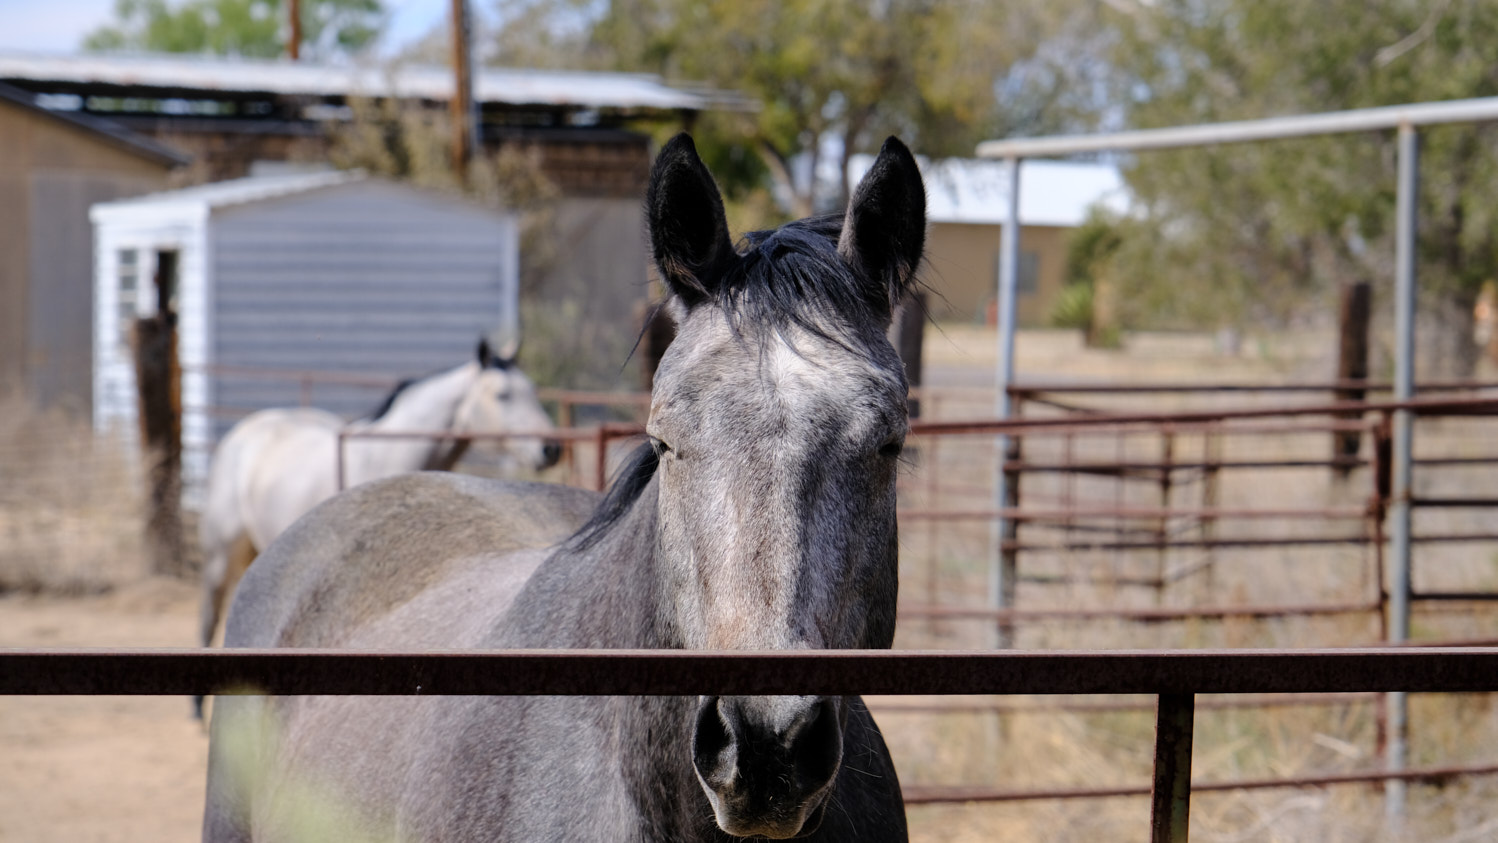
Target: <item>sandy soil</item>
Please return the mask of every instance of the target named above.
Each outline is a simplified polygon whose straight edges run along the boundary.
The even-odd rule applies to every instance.
[[[186,698],[144,697],[0,697],[0,841],[7,843],[165,843],[198,840],[202,813],[207,735],[190,716]],[[149,578],[100,597],[72,598],[8,596],[0,599],[0,647],[131,646],[192,646],[197,592],[189,583]]]

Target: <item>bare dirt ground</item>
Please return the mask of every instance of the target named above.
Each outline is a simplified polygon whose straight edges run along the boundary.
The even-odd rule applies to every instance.
[[[7,843],[139,843],[196,840],[200,832],[207,738],[199,724],[190,718],[188,699],[160,697],[0,697],[0,841]],[[96,597],[0,596],[0,647],[133,646],[192,646],[196,619],[196,591],[189,583],[150,577]]]

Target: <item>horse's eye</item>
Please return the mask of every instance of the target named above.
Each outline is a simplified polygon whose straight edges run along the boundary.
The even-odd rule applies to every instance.
[[[673,450],[669,444],[658,438],[654,437],[650,437],[650,441],[656,453],[657,458]]]
[[[892,439],[879,448],[879,452],[880,456],[893,459],[899,457],[903,450],[903,440],[899,439]]]

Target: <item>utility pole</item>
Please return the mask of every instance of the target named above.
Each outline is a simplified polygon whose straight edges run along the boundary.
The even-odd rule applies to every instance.
[[[452,141],[452,154],[454,169],[460,184],[466,183],[468,164],[478,145],[478,126],[475,117],[471,52],[471,18],[467,0],[451,0],[452,30],[452,54],[455,90],[450,104],[453,128]]]
[[[302,38],[301,18],[300,9],[301,5],[300,0],[288,0],[288,12],[290,33],[286,47],[287,56],[292,61],[299,61],[300,45]]]

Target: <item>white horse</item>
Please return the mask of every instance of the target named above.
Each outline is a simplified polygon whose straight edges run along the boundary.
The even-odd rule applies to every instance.
[[[400,384],[374,414],[347,424],[335,414],[315,408],[277,408],[255,412],[237,423],[219,443],[210,470],[207,500],[200,520],[200,540],[204,555],[200,633],[202,647],[210,644],[227,595],[256,555],[297,519],[340,489],[340,465],[343,488],[408,472],[451,469],[466,449],[467,441],[434,441],[424,438],[346,437],[338,454],[340,430],[350,433],[425,431],[460,433],[535,432],[538,436],[514,436],[500,441],[503,454],[518,463],[539,470],[557,463],[561,446],[543,434],[555,429],[528,377],[514,365],[513,356],[494,356],[486,342],[479,343],[477,358],[446,371]]]

